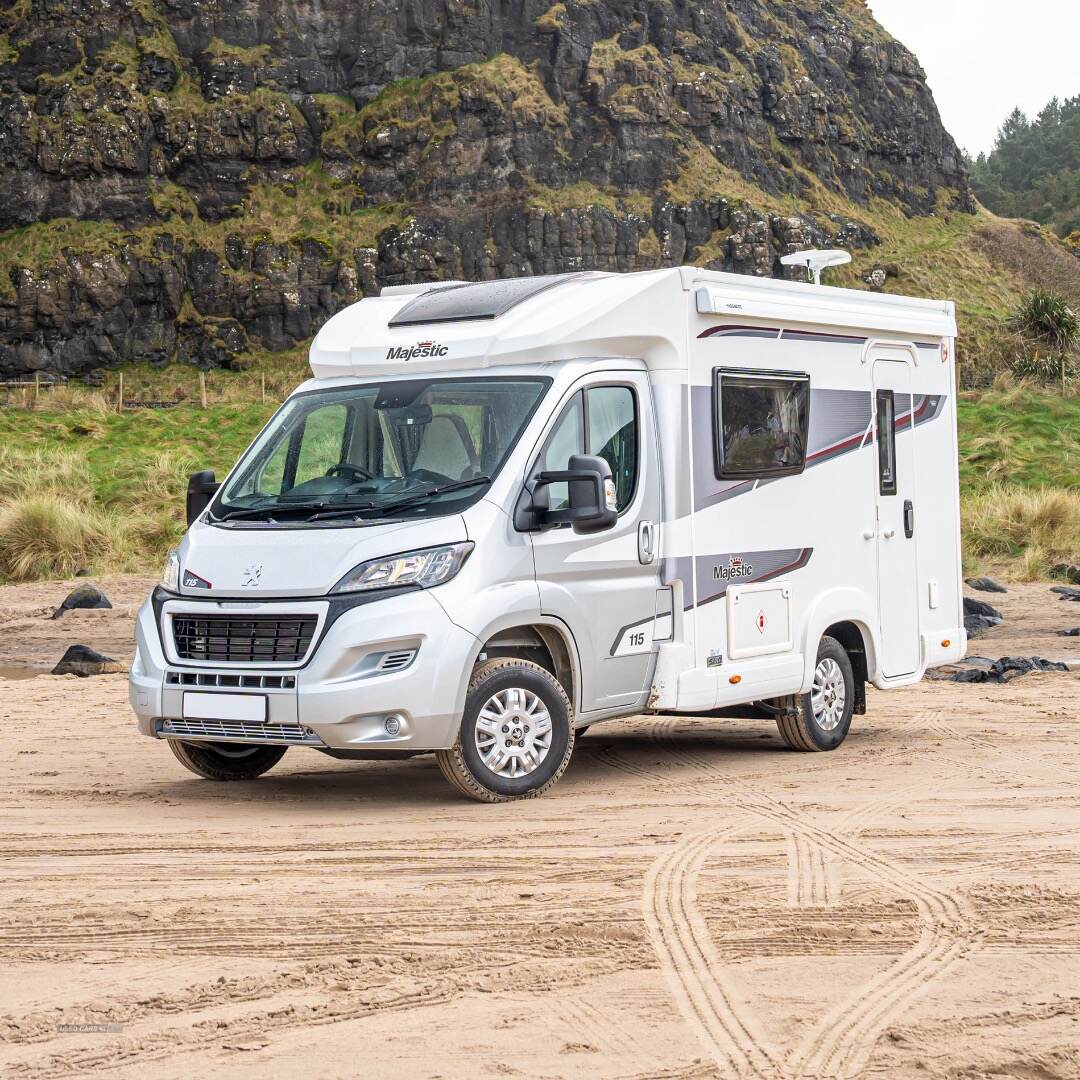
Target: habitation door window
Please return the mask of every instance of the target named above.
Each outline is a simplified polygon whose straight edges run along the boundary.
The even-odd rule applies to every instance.
[[[716,369],[714,387],[716,472],[719,479],[760,479],[798,474],[804,470],[809,423],[810,379],[806,373]]]
[[[876,436],[878,448],[879,478],[879,489],[882,496],[897,495],[896,446],[895,399],[893,390],[878,390],[876,396]]]

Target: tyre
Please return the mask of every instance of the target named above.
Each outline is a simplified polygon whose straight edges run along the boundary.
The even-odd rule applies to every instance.
[[[781,737],[790,748],[806,752],[833,751],[844,742],[850,729],[855,699],[854,676],[850,658],[837,640],[824,636],[819,644],[812,691],[794,698],[794,710],[776,717]]]
[[[571,725],[572,707],[559,681],[539,665],[515,658],[498,658],[477,665],[471,678],[456,746],[435,752],[438,764],[445,777],[466,797],[488,803],[538,797],[556,783],[569,763],[575,741]]]
[[[241,744],[188,742],[170,739],[168,744],[176,758],[190,771],[206,779],[222,781],[254,779],[271,769],[283,756],[287,748],[283,746],[253,746]]]

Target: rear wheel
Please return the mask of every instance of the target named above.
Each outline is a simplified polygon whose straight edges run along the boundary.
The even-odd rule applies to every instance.
[[[547,791],[561,776],[569,762],[575,741],[571,723],[572,707],[562,687],[552,675],[537,664],[515,658],[499,658],[478,665],[471,678],[457,744],[452,748],[435,752],[438,764],[445,777],[465,796],[481,802],[497,802],[536,797]]]
[[[839,642],[830,637],[823,637],[819,645],[811,693],[795,696],[793,709],[777,717],[777,724],[782,738],[791,749],[807,752],[831,751],[841,745],[849,734],[855,699],[854,676],[850,658]]]
[[[281,746],[252,746],[241,744],[186,742],[169,739],[169,745],[176,758],[190,771],[204,778],[221,781],[254,779],[266,772],[279,762],[288,747]]]

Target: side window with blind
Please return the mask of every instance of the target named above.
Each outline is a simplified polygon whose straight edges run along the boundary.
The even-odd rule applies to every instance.
[[[805,373],[717,369],[714,373],[714,428],[716,476],[720,479],[760,479],[799,474],[805,467],[809,424],[810,378]]]
[[[579,391],[566,406],[549,438],[538,465],[542,471],[561,471],[569,468],[569,461],[572,456],[585,453],[603,458],[610,465],[616,489],[616,508],[620,513],[630,505],[636,488],[639,438],[636,399],[632,389],[625,386],[598,386]],[[565,482],[548,486],[549,507],[554,511],[568,507],[568,491]]]
[[[876,394],[876,437],[878,449],[879,477],[879,493],[884,496],[894,496],[898,493],[896,462],[896,447],[895,398],[893,390],[879,390]]]

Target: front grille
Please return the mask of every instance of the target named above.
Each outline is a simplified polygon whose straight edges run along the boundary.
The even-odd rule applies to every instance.
[[[169,719],[161,720],[159,733],[162,737],[213,739],[221,741],[242,741],[269,744],[307,745],[322,745],[319,737],[299,724],[280,724],[184,718],[180,719]]]
[[[299,663],[307,653],[316,629],[317,617],[313,615],[250,617],[174,615],[172,621],[174,639],[177,655],[183,659],[211,662]]]
[[[170,685],[223,688],[233,687],[248,689],[293,689],[296,685],[296,675],[232,674],[217,672],[168,671],[166,675],[166,683]]]

